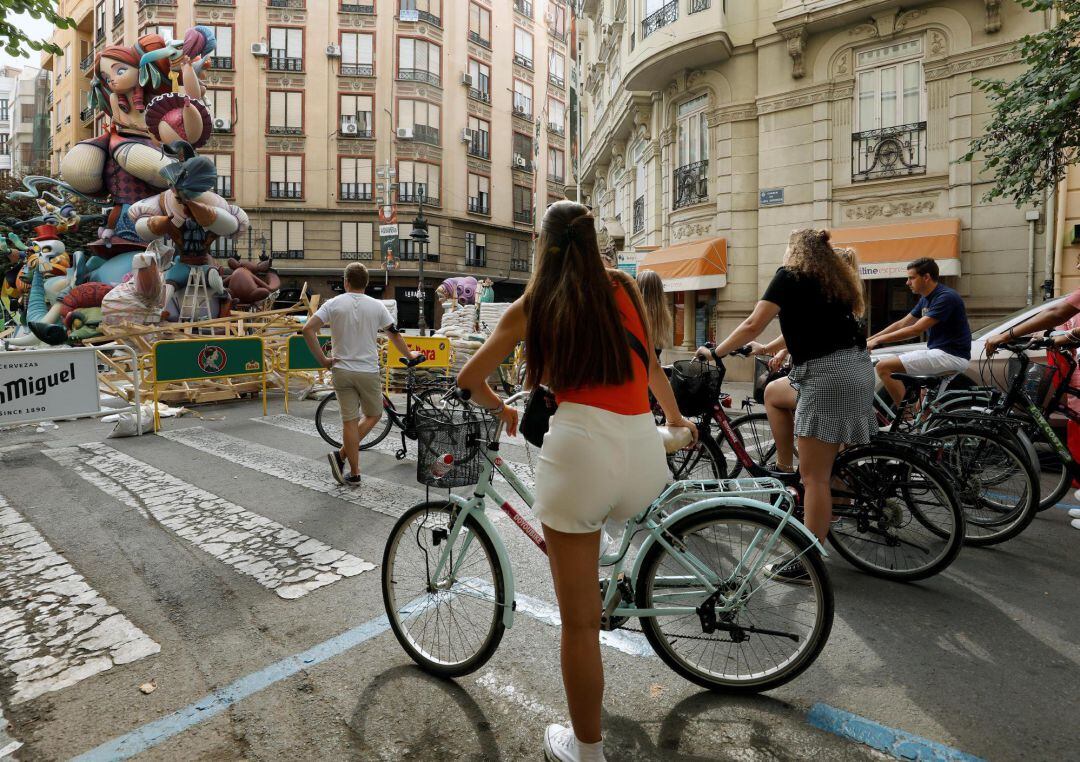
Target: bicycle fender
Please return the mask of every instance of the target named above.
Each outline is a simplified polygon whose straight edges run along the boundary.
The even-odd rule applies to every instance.
[[[660,526],[660,530],[666,530],[678,522],[688,517],[714,507],[746,507],[765,512],[779,519],[786,517],[787,512],[771,504],[748,498],[717,495],[717,497],[706,498],[685,506],[666,517]],[[800,521],[794,519],[789,522],[823,557],[828,557],[828,553],[816,536]],[[656,532],[649,534],[639,549],[630,578],[637,581],[641,565],[649,550],[656,541]]]
[[[484,511],[473,511],[473,516],[480,525],[487,533],[493,544],[503,578],[507,597],[510,604],[503,608],[503,623],[508,630],[513,624],[515,605],[515,582],[512,568],[507,551],[499,534]],[[464,507],[469,501],[462,497],[451,493],[448,497],[448,501]]]

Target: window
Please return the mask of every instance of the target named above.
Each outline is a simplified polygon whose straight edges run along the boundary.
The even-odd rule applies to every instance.
[[[439,106],[425,101],[404,99],[398,102],[398,127],[412,129],[414,140],[432,145],[438,146],[440,142],[440,128],[441,110]]]
[[[9,133],[0,133],[0,155],[6,156],[10,155],[10,150],[8,142],[9,140]]]
[[[9,105],[9,101],[6,97],[0,100],[0,121],[9,121],[10,117]]]
[[[374,70],[374,35],[366,33],[343,33],[341,39],[341,47],[342,53],[340,73],[345,76],[374,76]]]
[[[403,21],[414,20],[425,21],[441,27],[440,13],[441,15],[440,0],[400,0],[399,19]]]
[[[438,205],[439,201],[440,177],[440,167],[437,165],[411,161],[400,161],[398,165],[398,202],[405,202],[416,203],[423,194],[425,204]]]
[[[565,87],[565,57],[553,48],[549,49],[548,66],[548,79],[551,84],[561,89]]]
[[[200,155],[205,156],[213,162],[217,170],[218,175],[215,189],[218,194],[226,198],[233,198],[233,185],[232,154],[225,154],[201,153]]]
[[[227,119],[227,125],[218,126],[215,124],[214,130],[221,132],[231,131],[233,108],[233,91],[229,89],[223,89],[207,88],[203,100],[210,112],[213,124],[218,119]]]
[[[371,201],[373,197],[372,174],[372,159],[348,156],[339,157],[339,178],[340,182],[339,199],[346,201]]]
[[[411,223],[399,223],[400,259],[407,261],[418,261],[419,255],[418,245],[410,236],[412,229]],[[440,240],[439,227],[435,225],[429,225],[428,230],[429,239],[425,246],[425,262],[439,262]]]
[[[513,4],[515,12],[519,13],[524,16],[530,19],[532,18],[532,5],[530,0],[514,0]]]
[[[273,134],[296,135],[303,134],[303,93],[291,91],[269,91],[269,126],[268,133]]]
[[[519,239],[511,239],[511,251],[510,270],[528,272],[530,268],[529,266],[530,254],[530,241]]]
[[[635,179],[634,183],[633,232],[638,233],[644,229],[645,221],[645,199],[647,191],[647,173],[644,158],[644,144],[639,144],[634,152]]]
[[[708,96],[702,95],[678,106],[678,166],[684,166],[708,159],[708,129],[705,109],[708,103]]]
[[[210,60],[213,68],[220,69],[234,69],[233,52],[233,28],[230,26],[219,26],[210,26],[214,33],[217,41],[216,47]]]
[[[304,259],[304,223],[300,221],[271,221],[271,257],[282,259]]]
[[[269,32],[270,48],[269,69],[277,71],[303,71],[303,29],[290,27],[270,27]]]
[[[474,59],[470,58],[468,62],[468,72],[471,79],[471,84],[469,90],[469,96],[474,99],[484,102],[490,102],[490,67],[487,65]]]
[[[470,232],[465,232],[466,266],[479,267],[486,267],[486,235],[482,233]]]
[[[515,26],[514,31],[514,62],[529,69],[533,69],[533,38],[530,32],[520,27]]]
[[[533,193],[531,189],[523,186],[515,185],[513,189],[513,213],[515,222],[527,224],[532,224],[533,220]]]
[[[221,259],[226,259],[236,257],[236,239],[229,237],[218,237],[213,243],[210,250],[213,257]]]
[[[678,0],[644,0],[644,17],[642,23],[641,36],[642,40],[659,29],[677,20],[679,4]]]
[[[922,96],[923,84],[922,39],[914,39],[860,52],[857,57],[857,115],[856,132],[914,124],[923,121]]]
[[[411,38],[399,38],[398,80],[425,82],[437,86],[441,86],[441,47],[423,40]]]
[[[113,0],[112,4],[113,14],[113,22],[114,26],[123,22],[124,10],[124,0]]]
[[[270,172],[269,197],[273,199],[301,199],[303,195],[303,155],[271,155],[268,157]]]
[[[621,67],[619,57],[614,57],[609,66],[609,71],[607,76],[608,86],[608,100],[614,100],[620,93],[621,73]]]
[[[469,40],[490,49],[491,31],[491,15],[489,10],[474,2],[470,2],[469,17]]]
[[[361,95],[341,94],[339,98],[341,125],[342,134],[369,138],[373,136],[373,96],[367,95]]]
[[[490,215],[490,177],[483,175],[469,173],[468,178],[468,211],[472,213]]]
[[[513,132],[513,163],[514,167],[526,171],[533,172],[533,161],[534,153],[532,137],[523,133]]]
[[[65,69],[64,68],[65,73],[70,73],[71,69],[71,45],[69,43],[64,45],[63,50],[63,57]],[[171,37],[165,39],[171,39]]]
[[[550,30],[557,38],[564,39],[566,35],[567,9],[562,3],[554,0],[549,0],[546,18],[547,23]]]
[[[549,179],[560,182],[565,179],[565,155],[562,150],[555,148],[548,148],[548,171]]]
[[[533,112],[532,105],[532,88],[530,84],[521,80],[514,79],[513,110],[514,115],[522,117],[531,120]]]
[[[470,140],[467,151],[470,155],[486,159],[490,158],[490,123],[477,117],[469,116],[467,124],[470,135]]]
[[[340,256],[342,260],[373,260],[375,248],[373,237],[373,225],[369,222],[340,222],[341,238],[341,251]]]
[[[144,34],[157,34],[167,41],[171,41],[175,39],[175,27],[172,25],[151,25],[145,29]]]
[[[96,41],[100,42],[105,39],[106,21],[106,12],[105,1],[101,0],[96,6],[95,11]]]
[[[552,97],[548,97],[548,129],[556,134],[561,135],[565,135],[565,104],[561,101]]]

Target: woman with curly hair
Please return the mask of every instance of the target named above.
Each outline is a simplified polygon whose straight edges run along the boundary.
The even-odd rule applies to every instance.
[[[831,469],[840,445],[866,444],[877,427],[873,412],[874,374],[863,331],[855,315],[863,313],[863,290],[856,270],[829,245],[829,231],[805,229],[793,232],[783,262],[750,316],[713,350],[698,349],[699,355],[720,357],[755,339],[778,314],[783,338],[794,364],[789,380],[798,395],[795,411],[795,435],[798,441],[799,471],[805,490],[805,525],[824,541],[831,519]],[[799,561],[771,570],[776,578],[795,583],[805,580],[806,572]]]

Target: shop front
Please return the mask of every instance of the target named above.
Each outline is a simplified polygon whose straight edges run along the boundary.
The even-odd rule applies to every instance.
[[[727,286],[727,241],[722,238],[698,240],[654,250],[645,254],[637,264],[637,271],[652,270],[663,279],[665,292],[673,295],[674,336],[670,337],[676,350],[692,351],[710,337],[708,333],[710,311],[715,306],[717,289]]]
[[[832,245],[854,248],[867,296],[869,330],[872,334],[900,319],[914,307],[917,298],[906,285],[907,265],[920,257],[931,257],[938,263],[942,282],[955,287],[957,278],[961,273],[960,254],[960,236],[961,224],[959,219],[933,220],[835,229],[831,231]]]

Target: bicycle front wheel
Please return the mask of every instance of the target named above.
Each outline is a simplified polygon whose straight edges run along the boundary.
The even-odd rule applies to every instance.
[[[776,445],[772,430],[767,417],[766,413],[752,413],[743,416],[732,422],[732,428],[743,445],[751,459],[759,466],[763,468],[769,468],[776,463]],[[733,478],[741,472],[742,467],[737,458],[733,458],[733,464],[730,470]]]
[[[316,411],[315,421],[317,430],[322,438],[329,444],[339,450],[342,446],[342,429],[340,407],[335,393],[331,393],[321,401]],[[393,426],[393,421],[386,409],[387,398],[383,395],[384,409],[380,421],[366,434],[359,447],[360,450],[366,450],[375,446],[387,436]]]
[[[838,454],[833,471],[833,520],[829,534],[830,542],[839,554],[859,569],[883,578],[904,581],[923,579],[943,571],[959,553],[965,534],[964,514],[950,482],[952,476],[909,448],[876,439],[872,444],[853,447]]]
[[[831,629],[834,611],[833,591],[824,563],[806,538],[793,525],[786,525],[774,547],[766,550],[765,543],[781,522],[777,517],[748,507],[715,507],[687,517],[668,530],[676,542],[651,545],[635,582],[637,607],[647,609],[698,607],[698,613],[641,617],[642,629],[657,655],[673,670],[690,681],[715,691],[754,692],[769,690],[790,681],[812,664],[826,643]],[[698,578],[687,575],[687,560],[696,568],[707,570],[723,595],[732,598],[749,573],[754,574],[730,611],[723,612]],[[794,583],[769,574],[796,558],[806,570],[805,579]],[[706,618],[715,618],[715,630],[706,633]]]
[[[484,665],[495,651],[504,634],[503,611],[507,605],[505,584],[494,544],[480,523],[470,515],[451,548],[446,543],[460,508],[445,501],[433,501],[415,505],[399,518],[392,530],[384,550],[382,572],[382,589],[384,605],[392,631],[407,654],[425,671],[441,677],[455,677],[471,673]],[[445,554],[446,562],[438,579],[431,575]]]

